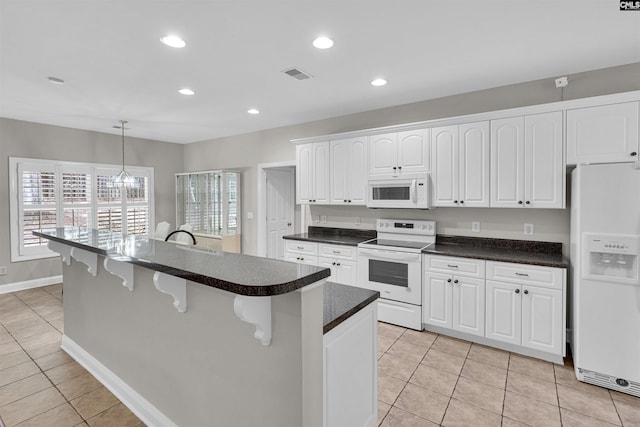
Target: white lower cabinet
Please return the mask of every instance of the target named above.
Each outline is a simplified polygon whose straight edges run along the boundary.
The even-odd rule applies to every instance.
[[[443,327],[478,336],[484,336],[485,332],[484,322],[485,302],[485,278],[469,277],[461,270],[461,266],[473,266],[467,274],[476,277],[481,270],[483,277],[485,261],[426,255],[424,264],[427,268],[424,273],[423,290],[423,320],[425,324]],[[448,269],[452,273],[448,274],[439,272]]]
[[[486,288],[487,292],[486,317],[486,337],[492,339],[547,353],[563,355],[565,342],[565,304],[564,291],[565,273],[562,269],[495,262],[488,262]],[[505,276],[510,271],[513,279],[507,281]],[[494,280],[499,276],[504,280]]]
[[[423,281],[423,322],[428,330],[431,325],[436,332],[445,333],[449,329],[452,335],[473,341],[476,336],[481,344],[495,345],[504,349],[560,362],[565,354],[565,306],[566,270],[559,268],[458,258],[435,255],[425,255],[424,262],[425,269]]]
[[[312,265],[329,268],[331,271],[330,281],[337,283],[348,285],[357,285],[357,247],[329,244],[286,239],[284,260],[303,264]]]
[[[368,427],[374,424],[377,418],[377,303],[372,303],[324,335],[324,352],[323,356],[324,368],[324,427]]]
[[[284,260],[301,264],[312,265],[318,265],[318,243],[312,242],[293,240],[285,240],[285,251]]]

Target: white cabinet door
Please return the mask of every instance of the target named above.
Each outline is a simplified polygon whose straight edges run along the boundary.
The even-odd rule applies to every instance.
[[[523,205],[524,149],[524,117],[519,117],[491,120],[491,207],[518,207]]]
[[[296,195],[297,203],[302,204],[312,203],[325,204],[329,204],[329,142],[319,142],[321,143],[300,144],[296,146]]]
[[[583,163],[606,163],[635,161],[639,155],[639,102],[624,103],[567,110],[566,114],[567,158],[567,164],[572,165]]]
[[[557,354],[563,354],[564,334],[562,334],[563,317],[562,300],[562,291],[535,287],[524,285],[522,295],[522,346],[546,352]]]
[[[347,192],[349,204],[356,205],[366,205],[367,165],[368,142],[366,137],[352,139],[350,142],[349,153],[349,164],[347,165],[348,175],[348,181]]]
[[[521,330],[522,318],[521,313],[522,309],[521,305],[521,286],[512,284],[487,280],[486,283],[486,331],[485,336],[488,338],[517,345],[521,345]]]
[[[398,173],[417,173],[428,172],[430,167],[429,158],[429,134],[428,129],[420,129],[416,130],[399,132],[397,137],[398,145],[398,152],[397,159]]]
[[[313,144],[300,144],[296,146],[296,157],[297,161],[296,174],[296,198],[298,204],[305,203],[309,203],[313,198],[313,181],[314,177],[313,170]]]
[[[423,283],[424,287],[423,294],[423,322],[427,324],[449,328],[452,328],[452,287],[453,281],[450,275],[434,273],[425,273]]]
[[[371,136],[369,140],[369,174],[394,174],[397,172],[398,156],[398,146],[397,133],[389,133],[391,134],[386,134]]]
[[[474,335],[481,336],[485,336],[485,280],[458,276],[453,276],[452,317],[452,328],[456,330]]]
[[[459,174],[458,133],[459,125],[431,128],[432,138],[431,136],[432,164],[431,168],[432,196],[433,207],[445,207],[458,206]]]
[[[314,190],[313,203],[324,204],[329,204],[329,142],[313,143],[313,156]]]
[[[349,140],[330,141],[330,195],[332,204],[343,204],[347,203],[348,195],[350,159],[349,160],[351,144]]]
[[[367,161],[367,138],[359,138],[340,140],[330,142],[330,192],[331,204],[349,205],[365,205],[367,171],[366,167]]]
[[[328,268],[331,270],[331,274],[329,278],[326,279],[334,282],[337,282],[338,273],[337,271],[338,269],[334,259],[320,257],[319,259],[318,257],[318,266],[321,267]]]
[[[524,181],[524,207],[541,208],[565,208],[565,168],[563,160],[562,121],[562,111],[525,116],[524,146],[525,150]]]
[[[336,261],[337,268],[336,270],[337,278],[336,282],[347,285],[355,285],[357,281],[357,267],[356,262],[352,261],[340,260]]]
[[[489,207],[490,203],[489,195],[490,185],[490,167],[489,126],[489,122],[477,122],[479,123],[460,124],[459,129],[459,188],[458,192],[459,206],[474,207]]]

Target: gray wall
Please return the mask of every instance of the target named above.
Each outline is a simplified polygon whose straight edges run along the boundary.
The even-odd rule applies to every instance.
[[[640,62],[627,65],[569,75],[569,86],[563,90],[555,88],[554,81],[555,77],[426,101],[247,134],[190,144],[184,150],[185,171],[191,171],[222,168],[243,170],[243,253],[254,254],[257,250],[256,220],[247,220],[246,212],[257,212],[256,177],[256,164],[295,160],[295,146],[288,141],[294,139],[469,114],[636,90],[640,90]],[[417,211],[409,212],[316,206],[310,208],[310,216],[327,216],[327,224],[314,224],[355,228],[352,216],[362,216],[363,228],[370,228],[377,217],[411,217],[430,218],[439,221],[438,232],[477,236],[556,241],[568,244],[569,224],[569,210],[548,210],[470,209],[440,208],[427,212]],[[534,224],[534,236],[524,236],[522,231],[525,222]],[[481,233],[470,233],[470,221],[481,221]]]
[[[0,118],[0,265],[8,267],[8,274],[0,277],[0,291],[2,285],[62,274],[61,264],[58,257],[39,260],[10,263],[9,172],[9,157],[24,157],[94,163],[121,164],[121,137],[117,135],[79,130],[8,119]],[[175,226],[175,193],[174,174],[183,171],[183,145],[126,137],[126,147],[125,158],[128,165],[155,167],[155,193],[154,197],[156,223],[165,219]]]

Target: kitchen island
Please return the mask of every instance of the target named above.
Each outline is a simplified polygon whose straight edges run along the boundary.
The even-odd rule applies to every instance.
[[[331,343],[327,344],[323,331],[327,329],[323,284],[330,270],[255,257],[201,249],[147,238],[74,227],[41,231],[34,234],[49,240],[49,247],[63,256],[65,331],[61,347],[93,374],[146,423],[153,426],[192,426],[211,425],[234,426],[313,426],[332,425],[328,420],[357,420],[356,425],[369,425],[375,421],[375,370],[376,350],[375,293],[355,295],[352,305],[334,304],[330,315]],[[328,378],[340,378],[348,387],[352,370],[356,383],[366,382],[354,400],[336,408],[328,390],[339,389],[339,383],[327,387]],[[363,358],[369,373],[357,369],[343,350],[351,342],[359,342],[358,360]],[[345,295],[343,291],[332,288],[328,295]],[[343,410],[355,406],[363,408],[359,411]]]

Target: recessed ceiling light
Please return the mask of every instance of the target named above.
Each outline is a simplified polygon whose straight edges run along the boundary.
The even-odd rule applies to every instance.
[[[247,111],[250,115],[251,114],[255,115],[260,113],[260,111],[254,108],[252,108]]]
[[[177,91],[181,94],[186,95],[194,95],[195,93],[194,91],[188,88],[184,88]]]
[[[64,84],[64,80],[56,77],[48,77],[48,81],[51,83],[60,85]]]
[[[182,48],[186,46],[186,42],[179,37],[175,35],[166,35],[161,38],[160,41],[164,44],[171,47],[178,48]]]
[[[316,48],[321,49],[326,49],[331,48],[334,44],[333,40],[327,37],[322,36],[317,38],[313,41],[313,44]]]
[[[383,86],[387,84],[387,82],[385,79],[381,78],[377,78],[371,81],[371,85],[376,86]]]

